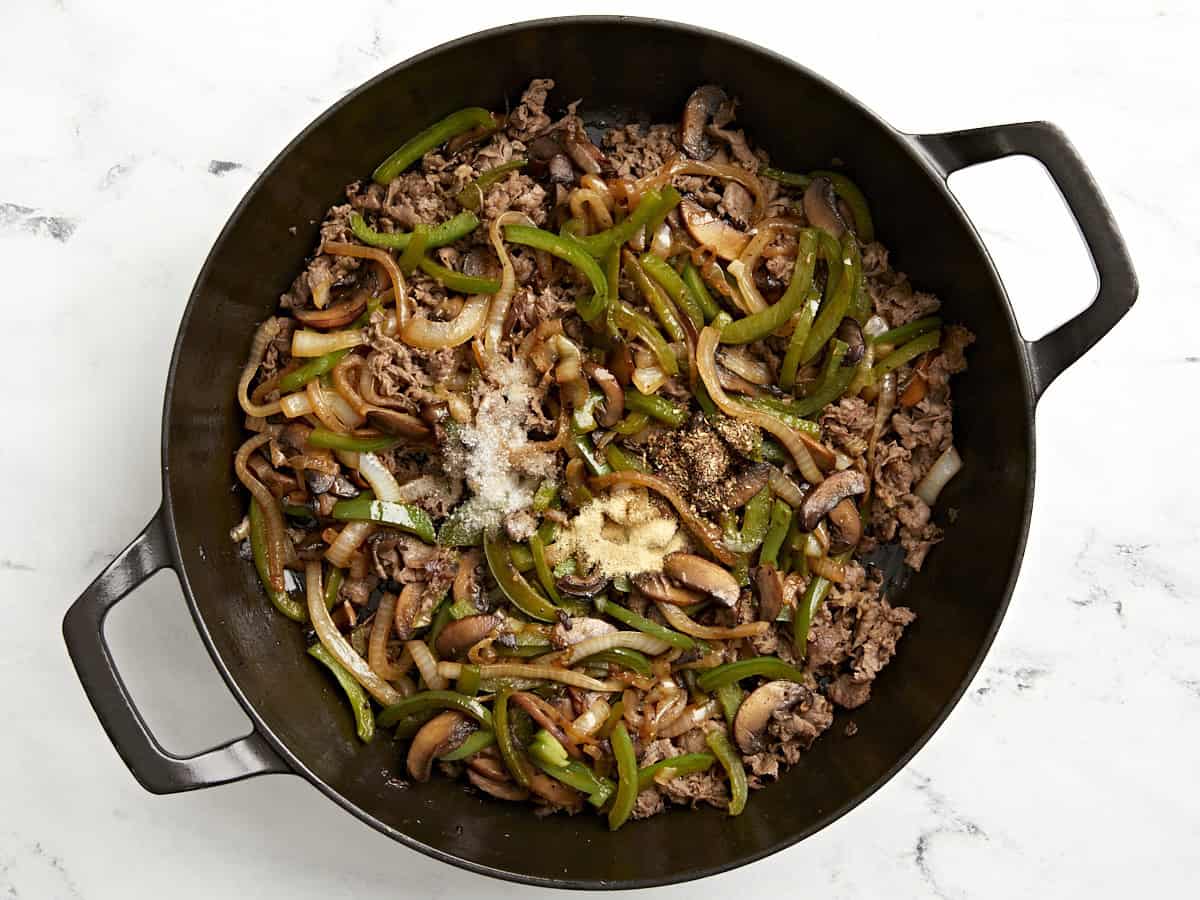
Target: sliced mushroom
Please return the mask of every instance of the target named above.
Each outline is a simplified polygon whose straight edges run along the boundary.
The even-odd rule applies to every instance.
[[[748,235],[691,200],[683,200],[679,207],[684,223],[692,237],[699,243],[715,252],[719,257],[731,261],[739,257],[749,240]]]
[[[588,617],[576,617],[567,619],[556,624],[551,632],[551,644],[559,650],[588,639],[612,633],[617,630],[614,626],[604,620]]]
[[[759,596],[759,605],[758,618],[763,621],[774,622],[782,610],[784,602],[784,584],[782,574],[772,565],[766,564],[758,567],[755,577]]]
[[[772,681],[758,688],[745,698],[738,710],[733,727],[734,736],[740,750],[746,754],[755,754],[763,749],[767,726],[776,712],[789,710],[807,700],[811,691],[806,687],[791,681]]]
[[[306,469],[304,473],[306,483],[310,491],[314,494],[322,494],[328,492],[333,488],[335,480],[335,476],[328,473],[310,469]]]
[[[609,584],[609,578],[598,570],[589,576],[581,576],[576,574],[566,575],[557,579],[556,585],[560,591],[573,597],[584,598],[591,598],[604,589]]]
[[[530,788],[533,793],[552,806],[570,809],[577,807],[582,803],[582,797],[578,792],[551,777],[539,772],[535,772],[530,775]]]
[[[727,489],[725,496],[726,505],[731,509],[736,509],[744,505],[767,485],[771,472],[771,467],[763,462],[752,466],[737,476]]]
[[[616,425],[624,415],[624,392],[616,377],[608,369],[589,363],[585,368],[592,381],[598,386],[605,398],[604,403],[596,417],[597,423],[603,427],[610,428]]]
[[[498,799],[517,802],[528,800],[529,792],[511,782],[496,781],[480,774],[476,770],[468,769],[467,776],[470,782],[480,790]]]
[[[467,761],[468,768],[487,778],[499,782],[505,782],[510,780],[509,774],[502,760],[496,747],[493,745],[473,755]]]
[[[862,536],[862,520],[856,504],[851,500],[847,498],[838,503],[828,514],[828,520],[830,524],[830,553],[840,553],[857,546]]]
[[[550,159],[548,165],[548,179],[551,184],[559,184],[566,185],[573,184],[576,178],[575,170],[569,158],[562,154],[557,154]]]
[[[614,342],[609,352],[607,362],[608,368],[621,386],[628,387],[631,383],[635,365],[632,352],[627,342],[621,340]]]
[[[862,329],[856,320],[847,316],[841,321],[836,332],[836,338],[848,344],[848,349],[842,361],[842,366],[857,366],[865,354],[866,344]]]
[[[461,556],[452,586],[452,596],[455,603],[478,603],[480,589],[477,570],[480,563],[480,555],[478,550],[472,549]]]
[[[325,329],[348,325],[366,309],[367,301],[367,293],[361,290],[346,299],[320,310],[296,309],[294,313],[295,317],[306,326]]]
[[[648,572],[636,575],[632,578],[632,582],[644,595],[653,600],[680,606],[689,606],[704,600],[703,594],[676,585],[671,580],[661,573],[652,573]]]
[[[567,155],[582,172],[598,175],[607,164],[607,160],[603,152],[591,142],[583,128],[579,125],[578,120],[574,120],[564,133],[564,142]]]
[[[707,124],[730,102],[728,96],[723,89],[715,85],[702,85],[692,93],[685,105],[681,121],[680,139],[682,148],[687,155],[695,159],[706,160],[713,156],[718,146],[711,141],[706,131]]]
[[[436,757],[457,747],[475,730],[475,726],[465,717],[456,711],[448,710],[436,716],[424,725],[413,738],[407,757],[407,768],[412,778],[419,782],[427,781],[431,775],[432,765]]]
[[[826,177],[816,177],[806,189],[803,198],[803,206],[806,217],[812,225],[821,228],[840,239],[847,230],[847,226],[838,209],[836,194],[832,184]]]
[[[539,178],[544,176],[548,173],[551,160],[564,155],[564,149],[556,135],[545,135],[535,139],[529,143],[527,150],[528,158],[528,170],[531,175]]]
[[[367,420],[374,427],[388,434],[417,439],[423,439],[430,437],[430,430],[428,426],[415,416],[397,410],[380,408],[370,408],[366,414]]]
[[[484,638],[502,623],[501,617],[493,614],[480,614],[465,617],[449,623],[441,631],[435,645],[440,657],[447,658],[452,657],[464,651]]]
[[[800,506],[801,526],[805,531],[812,531],[827,514],[846,498],[862,494],[866,491],[867,483],[865,474],[856,469],[847,469],[830,475],[820,484],[809,490]]]
[[[665,556],[663,567],[665,573],[685,586],[709,595],[730,608],[736,604],[740,591],[739,585],[733,575],[722,567],[701,557],[691,554],[676,552]]]
[[[335,477],[333,485],[329,492],[340,498],[347,499],[355,497],[360,494],[360,490],[350,479],[343,475],[339,475]]]

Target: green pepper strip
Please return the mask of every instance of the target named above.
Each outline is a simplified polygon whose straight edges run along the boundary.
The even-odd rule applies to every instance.
[[[555,502],[557,498],[559,489],[557,483],[548,479],[542,482],[535,494],[532,503],[532,508],[534,512],[543,512],[550,508]]]
[[[571,428],[574,433],[579,434],[587,433],[596,429],[595,411],[604,401],[604,395],[596,390],[591,390],[583,404],[575,408],[571,414]]]
[[[780,387],[786,391],[793,389],[802,354],[820,305],[820,295],[814,288],[806,298],[800,309],[780,371]]]
[[[476,128],[495,126],[496,120],[489,111],[478,107],[469,107],[457,111],[428,127],[407,141],[378,166],[372,176],[375,182],[386,185],[429,151],[441,145],[457,135]]]
[[[335,351],[313,359],[281,377],[278,385],[278,389],[281,395],[294,392],[312,380],[331,371],[342,358],[348,353],[349,349]]]
[[[573,434],[569,440],[577,451],[591,473],[597,476],[611,473],[612,469],[604,457],[597,452],[589,436],[585,434]]]
[[[451,609],[452,604],[445,602],[445,596],[438,600],[426,639],[426,643],[436,660],[439,656],[436,649],[437,641],[444,628],[453,620]]]
[[[611,648],[587,657],[587,661],[604,664],[612,664],[648,677],[652,674],[652,667],[646,656],[638,651],[627,648]]]
[[[503,688],[496,696],[493,703],[494,732],[497,738],[497,744],[502,758],[515,782],[525,789],[529,787],[532,773],[528,759],[513,737],[508,711],[508,701],[512,692],[510,688]]]
[[[763,166],[759,168],[758,173],[761,177],[765,177],[791,187],[805,188],[813,181],[810,176],[803,174],[790,172],[769,166]]]
[[[458,692],[468,696],[474,696],[478,694],[480,682],[480,670],[478,666],[470,664],[463,664],[456,685]]]
[[[368,696],[363,688],[354,678],[329,652],[322,644],[318,643],[308,648],[308,654],[328,668],[344,691],[353,711],[356,724],[356,732],[361,741],[368,743],[373,739],[375,731],[375,719]]]
[[[419,507],[408,504],[378,500],[361,496],[352,499],[340,500],[335,503],[331,512],[333,518],[342,521],[370,521],[385,524],[416,535],[427,543],[434,544],[436,539],[432,521],[427,513]]]
[[[410,276],[424,256],[428,243],[429,227],[423,223],[419,223],[413,227],[411,239],[398,260],[398,266],[405,276]]]
[[[630,436],[636,434],[645,428],[649,423],[650,417],[644,413],[640,412],[630,412],[627,416],[618,423],[613,429],[617,433],[623,436]],[[628,401],[629,392],[626,392],[626,400]]]
[[[715,756],[725,768],[730,785],[731,797],[728,808],[728,815],[737,816],[744,810],[748,797],[748,785],[744,767],[741,757],[734,749],[724,732],[715,729],[706,733],[706,741]]]
[[[792,522],[793,516],[791,507],[784,501],[776,498],[773,503],[768,530],[763,540],[759,557],[759,565],[767,565],[778,566],[778,554]]]
[[[669,377],[680,373],[679,364],[676,355],[654,323],[647,317],[635,310],[622,300],[612,305],[612,314],[615,325],[646,342],[654,353],[660,365]]]
[[[721,307],[709,292],[700,272],[690,261],[685,263],[682,276],[685,284],[691,294],[694,301],[699,305],[703,312],[706,321],[712,321],[721,311]]]
[[[842,365],[845,355],[848,351],[848,343],[835,338],[830,341],[829,347],[824,359],[820,376],[816,382],[812,385],[805,399],[810,396],[820,393],[832,382]],[[793,410],[800,409],[802,400],[792,404]],[[815,409],[808,409],[806,414],[816,411]]]
[[[692,638],[653,622],[622,606],[599,595],[593,601],[598,612],[608,615],[633,629],[657,638],[675,647],[685,650],[690,650],[697,647],[697,642]]]
[[[796,402],[797,410],[803,410],[806,414],[818,412],[827,405],[836,401],[846,392],[858,371],[860,367],[851,366],[837,368],[826,383],[824,380],[814,393]]]
[[[697,380],[695,398],[696,401],[704,415],[708,417],[712,417],[718,415],[719,411],[715,404],[712,400],[702,380]]]
[[[495,735],[493,731],[480,728],[470,735],[456,748],[438,757],[444,761],[456,761],[466,759],[495,743]]]
[[[427,250],[451,244],[474,231],[480,224],[477,216],[471,212],[460,212],[451,218],[428,229],[426,245]],[[407,232],[386,233],[377,231],[369,226],[359,213],[351,213],[350,223],[352,231],[356,238],[367,245],[395,251],[402,251],[407,248],[413,237],[413,233]]]
[[[682,198],[678,191],[669,186],[659,191],[649,191],[643,195],[636,209],[623,221],[602,232],[592,235],[575,239],[592,255],[601,258],[612,246],[621,247],[635,236],[644,226],[665,215],[680,202]]]
[[[505,236],[508,241],[542,250],[561,259],[580,270],[590,281],[594,294],[590,297],[577,298],[577,311],[585,322],[591,322],[604,313],[609,303],[608,282],[604,272],[596,261],[581,244],[580,240],[559,236],[535,227],[509,224],[505,229]]]
[[[762,441],[762,459],[767,462],[777,465],[785,465],[791,458],[787,451],[774,438],[764,437]]]
[[[818,575],[813,575],[799,604],[799,615],[793,615],[793,648],[798,658],[802,660],[806,657],[809,634],[812,622],[819,608],[826,598],[832,585],[830,581]]]
[[[324,601],[327,609],[331,610],[336,603],[341,586],[344,580],[344,570],[334,567],[330,571],[329,575],[325,582]]]
[[[608,814],[609,829],[614,831],[621,827],[632,813],[639,787],[639,775],[633,743],[623,722],[618,722],[610,738],[610,742],[618,773],[617,792]]]
[[[612,470],[617,471],[636,471],[646,473],[650,471],[648,465],[638,457],[625,451],[614,443],[609,443],[605,449],[605,456]]]
[[[483,533],[482,526],[478,524],[467,505],[464,503],[451,512],[439,529],[436,542],[441,546],[448,547],[478,546],[482,543]]]
[[[879,344],[901,345],[914,338],[940,328],[942,324],[942,319],[936,315],[915,320],[905,325],[892,329],[872,338],[868,338],[872,343]]]
[[[735,526],[736,517],[731,514],[725,527],[724,541],[727,547],[735,553],[750,553],[761,545],[768,529],[772,502],[769,487],[764,487],[746,504],[742,527],[739,531]]]
[[[540,728],[528,746],[530,756],[535,763],[541,762],[554,767],[561,767],[567,764],[569,757],[563,745],[544,728]]]
[[[482,294],[495,294],[499,292],[501,287],[501,281],[497,279],[467,275],[449,268],[438,263],[426,256],[421,258],[418,264],[421,270],[435,279],[449,290],[471,295]]]
[[[552,604],[535,592],[525,579],[516,569],[511,560],[509,542],[505,537],[498,533],[484,537],[484,551],[492,576],[509,601],[531,618],[546,622],[557,622],[557,610]]]
[[[611,705],[609,714],[601,728],[596,732],[596,737],[601,740],[608,739],[612,732],[618,722],[622,721],[624,710],[624,701],[619,701]]]
[[[489,188],[506,177],[510,173],[524,167],[528,161],[524,159],[514,159],[498,165],[484,172],[468,185],[457,195],[456,200],[461,207],[475,211],[479,209]]]
[[[492,715],[485,706],[477,700],[454,691],[444,690],[426,690],[412,695],[382,710],[377,719],[377,724],[382,727],[389,727],[397,724],[411,716],[441,709],[452,709],[465,714],[487,729],[493,729]]]
[[[904,365],[924,353],[934,350],[940,345],[941,335],[940,330],[924,334],[895,349],[874,366],[871,373],[872,383],[877,383],[888,373]]]
[[[737,400],[741,406],[767,413],[779,419],[792,429],[804,431],[814,437],[818,437],[820,433],[820,428],[819,424],[802,417],[799,411],[800,407],[798,402],[794,401],[789,402],[766,396],[758,397],[742,397]],[[855,370],[851,369],[852,375]]]
[[[676,342],[686,341],[686,334],[670,300],[654,281],[650,279],[645,270],[634,255],[626,251],[623,255],[624,266],[646,303],[655,314],[670,339]]]
[[[687,753],[665,759],[638,769],[638,787],[639,791],[647,789],[655,785],[655,775],[666,769],[671,769],[674,773],[673,777],[679,777],[708,770],[716,761],[716,757],[708,753]]]
[[[532,761],[547,774],[588,797],[589,803],[597,808],[602,807],[616,791],[616,787],[610,779],[596,775],[588,766],[576,761],[569,761],[565,766],[552,766],[535,756]]]
[[[816,264],[819,239],[816,229],[806,228],[799,231],[797,254],[790,283],[778,302],[758,312],[746,316],[733,322],[721,331],[720,342],[730,344],[746,344],[768,337],[781,327],[799,311],[811,287]]]
[[[688,413],[686,407],[658,395],[646,395],[635,389],[628,389],[625,393],[625,404],[627,409],[635,413],[639,412],[675,428],[682,426],[687,421]]]
[[[685,283],[682,277],[665,261],[648,252],[642,255],[639,261],[645,273],[661,286],[684,314],[698,327],[702,327],[705,322],[704,308]]]
[[[540,584],[554,604],[561,606],[562,599],[557,589],[554,577],[548,564],[545,554],[545,543],[540,533],[535,532],[529,539],[529,548],[531,552],[535,573]]]
[[[873,242],[875,234],[873,219],[865,196],[856,183],[842,173],[828,170],[816,170],[811,173],[812,177],[826,177],[832,184],[835,191],[847,204],[852,212],[858,239],[864,244]]]
[[[786,680],[800,682],[804,680],[804,673],[774,656],[760,656],[724,664],[707,670],[697,678],[698,687],[707,692],[711,692],[725,684],[738,682],[746,678],[761,676],[776,680]]]
[[[716,690],[717,699],[728,726],[732,730],[738,710],[744,699],[745,693],[738,683],[734,682],[722,686]]]
[[[861,256],[855,236],[848,232],[843,238],[841,244],[842,252],[841,259],[845,266],[831,296],[823,304],[801,352],[801,361],[807,363],[815,357],[825,343],[833,336],[842,320],[848,314],[856,289],[861,270]]]
[[[522,544],[512,543],[510,546],[509,557],[516,570],[523,573],[534,569],[534,562],[531,550]]]
[[[264,514],[257,501],[252,499],[249,512],[250,540],[256,571],[270,601],[276,609],[290,619],[303,623],[308,621],[306,605],[289,596],[287,591],[276,591],[271,586],[268,569],[266,543],[266,531]]]
[[[401,443],[401,439],[391,435],[382,435],[370,437],[365,437],[342,434],[318,427],[312,430],[306,440],[309,445],[319,448],[357,452],[373,452],[391,449]]]

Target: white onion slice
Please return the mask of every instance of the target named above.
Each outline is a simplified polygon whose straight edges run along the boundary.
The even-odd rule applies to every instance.
[[[360,452],[358,459],[358,470],[374,491],[376,499],[389,502],[402,502],[404,496],[401,487],[395,478],[375,453],[369,452]]]
[[[431,690],[445,690],[448,686],[448,679],[440,672],[438,664],[425,643],[419,640],[410,640],[405,645],[417,667],[427,688]]]
[[[566,665],[572,665],[585,658],[613,648],[625,648],[639,651],[654,657],[669,650],[671,645],[659,639],[640,632],[626,631],[616,631],[584,640],[571,646],[566,659]]]
[[[358,329],[325,333],[304,329],[293,332],[292,345],[292,357],[318,357],[333,352],[358,346],[365,342],[362,330]]]
[[[928,506],[933,506],[943,488],[962,468],[962,459],[952,443],[938,458],[917,486],[915,492]]]

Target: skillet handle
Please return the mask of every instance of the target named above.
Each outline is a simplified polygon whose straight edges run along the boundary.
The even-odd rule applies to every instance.
[[[1098,276],[1099,289],[1091,304],[1078,315],[1035,342],[1026,342],[1035,399],[1039,398],[1052,381],[1114,327],[1134,303],[1138,294],[1138,283],[1126,245],[1093,177],[1063,132],[1048,122],[1027,122],[928,135],[912,135],[913,140],[929,156],[945,178],[958,169],[1014,155],[1027,155],[1041,162],[1051,174],[1082,234]]]
[[[150,732],[121,679],[103,635],[104,619],[112,607],[161,568],[173,566],[161,508],[142,532],[96,577],[69,609],[63,621],[63,633],[73,663],[85,691],[101,723],[124,762],[144,788],[156,794],[173,793],[222,784],[265,773],[283,773],[291,771],[257,731],[191,757],[179,757],[166,752]]]

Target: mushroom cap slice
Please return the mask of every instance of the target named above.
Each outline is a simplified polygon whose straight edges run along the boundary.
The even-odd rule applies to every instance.
[[[847,316],[842,320],[837,329],[836,334],[837,339],[841,340],[849,346],[842,362],[842,366],[850,366],[857,365],[862,359],[865,354],[866,347],[865,338],[861,327],[857,321]]]
[[[829,551],[833,553],[840,553],[857,546],[862,536],[862,518],[855,503],[848,498],[838,503],[828,514],[828,520],[831,526],[830,531],[831,541]]]
[[[601,619],[588,617],[575,617],[557,623],[551,631],[551,644],[559,650],[588,639],[612,633],[618,630],[612,624]]]
[[[598,570],[589,576],[581,576],[573,574],[562,576],[556,580],[556,586],[562,592],[570,596],[580,598],[589,598],[594,596],[604,589],[608,584],[610,579]]]
[[[696,555],[679,552],[668,554],[664,559],[663,568],[664,573],[687,587],[711,596],[726,606],[731,607],[735,605],[740,593],[740,587],[732,574],[719,565]]]
[[[499,799],[511,801],[523,801],[529,798],[529,792],[512,782],[497,781],[483,775],[472,769],[468,769],[467,776],[471,784],[486,793]]]
[[[465,717],[456,711],[448,710],[434,717],[419,730],[412,740],[407,757],[407,766],[410,776],[418,782],[426,782],[430,777],[434,760],[439,755],[453,749],[463,742],[477,727]]]
[[[725,91],[717,85],[701,85],[693,91],[685,105],[681,121],[680,140],[683,150],[689,157],[700,160],[706,160],[713,156],[718,146],[710,139],[706,131],[708,123],[729,103],[729,98]]]
[[[366,417],[371,425],[379,430],[392,435],[419,439],[428,438],[431,434],[430,428],[420,419],[415,416],[396,410],[374,407],[367,410]]]
[[[436,643],[436,649],[439,655],[444,658],[453,657],[483,639],[502,623],[502,617],[494,614],[481,614],[468,616],[448,623],[439,634]]]
[[[684,223],[692,237],[702,245],[712,250],[721,258],[731,261],[739,257],[749,241],[749,235],[730,224],[691,200],[683,200],[679,207]]]
[[[805,531],[812,531],[826,515],[846,498],[864,493],[867,487],[866,475],[857,469],[847,469],[830,475],[820,484],[812,488],[806,495],[800,506],[801,526]]]
[[[766,730],[775,712],[790,709],[804,701],[810,694],[809,687],[790,681],[777,680],[766,683],[749,694],[739,708],[733,724],[733,734],[739,748],[743,753],[750,754],[759,752],[763,749]]]
[[[816,177],[807,187],[803,196],[803,207],[805,215],[811,224],[828,232],[836,238],[840,239],[848,229],[838,208],[836,192],[831,182],[826,177]]]
[[[645,572],[632,577],[632,582],[643,594],[653,600],[680,606],[689,606],[704,600],[703,594],[676,585],[662,573]]]
[[[781,611],[784,603],[784,579],[774,565],[765,564],[758,567],[755,577],[756,584],[759,595],[759,609],[758,618],[763,621],[774,622]]]

